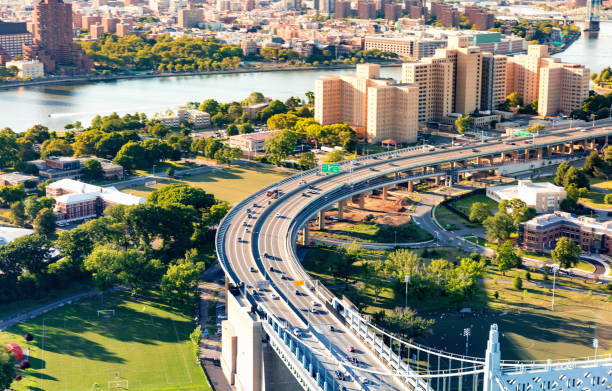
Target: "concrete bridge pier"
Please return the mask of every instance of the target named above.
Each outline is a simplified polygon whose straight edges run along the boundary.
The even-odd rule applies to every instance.
[[[412,181],[408,181],[407,184],[407,188],[408,192],[413,192],[414,182]]]
[[[251,312],[250,303],[241,295],[235,296],[228,290],[227,295],[227,307],[228,319],[222,322],[222,342],[221,365],[222,370],[231,385],[238,391],[252,391],[281,390],[297,391],[303,389],[293,375],[271,346],[260,320]]]
[[[302,233],[303,245],[308,245],[310,242],[310,232],[309,223],[307,223],[302,229]]]
[[[388,198],[388,194],[389,186],[383,186],[382,189],[382,198],[383,200],[387,200]]]
[[[346,200],[342,200],[338,202],[338,214],[337,216],[339,220],[343,219],[343,216],[344,210],[346,206]]]
[[[324,230],[325,228],[325,212],[326,211],[322,210],[318,212],[318,226],[319,230]]]

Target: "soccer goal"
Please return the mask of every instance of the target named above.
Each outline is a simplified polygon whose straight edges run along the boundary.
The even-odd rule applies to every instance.
[[[115,316],[115,310],[99,310],[97,311],[98,317],[109,318],[110,318]]]
[[[110,380],[108,383],[108,390],[115,390],[120,389],[125,390],[129,389],[129,385],[128,380],[124,379],[116,379],[114,380]]]

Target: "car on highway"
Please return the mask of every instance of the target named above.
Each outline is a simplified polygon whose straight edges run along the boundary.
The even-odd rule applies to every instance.
[[[273,293],[270,295],[273,300],[278,300],[279,298],[279,296],[277,294]]]
[[[242,238],[240,237],[238,237],[237,240],[239,243],[242,242]]]
[[[277,212],[275,216],[278,218],[279,217],[281,217],[280,213]]]
[[[359,382],[364,385],[367,385],[368,383],[368,379],[362,376],[360,377],[359,378]]]
[[[316,308],[312,307],[310,308],[310,312],[315,314],[319,312],[318,311]]]
[[[311,300],[311,304],[313,307],[317,307],[321,305],[317,302],[313,300],[312,302]]]
[[[355,350],[354,346],[349,346],[347,349],[348,352],[350,353],[354,353],[355,351]]]
[[[300,293],[298,289],[295,290],[295,295],[298,296],[300,296]]]
[[[255,268],[251,266],[250,269],[249,267],[250,272],[256,272],[256,269]]]

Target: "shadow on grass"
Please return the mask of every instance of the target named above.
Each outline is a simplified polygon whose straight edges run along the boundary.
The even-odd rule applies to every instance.
[[[39,372],[35,372],[29,371],[28,373],[27,371],[28,376],[42,380],[49,381],[57,381],[60,380],[56,378],[56,377],[48,375],[44,373]]]

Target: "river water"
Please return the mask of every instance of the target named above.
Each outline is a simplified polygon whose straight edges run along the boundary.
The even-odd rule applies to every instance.
[[[322,75],[349,73],[351,70],[319,70],[315,71],[292,71],[232,74],[122,80],[77,84],[65,84],[25,87],[0,91],[0,128],[7,126],[18,132],[23,131],[32,125],[40,123],[55,130],[62,129],[66,123],[80,121],[85,125],[97,114],[144,112],[150,115],[172,108],[190,101],[200,101],[211,98],[224,102],[244,99],[250,92],[258,91],[272,98],[285,99],[291,96],[303,96],[305,92],[314,90],[314,81]],[[612,65],[612,23],[603,23],[598,37],[583,35],[567,50],[557,56],[566,61],[587,64],[593,72]],[[382,68],[382,76],[400,78],[400,68]]]

